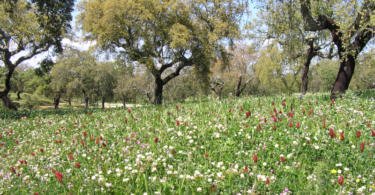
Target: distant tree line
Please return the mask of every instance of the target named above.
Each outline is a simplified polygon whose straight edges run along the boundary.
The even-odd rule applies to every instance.
[[[303,96],[306,92],[330,91],[333,100],[349,89],[365,89],[374,88],[375,83],[374,79],[375,67],[373,43],[375,24],[374,14],[375,4],[374,0],[354,1],[318,1],[302,0],[280,1],[252,1],[257,7],[259,13],[246,24],[244,18],[249,19],[249,1],[243,0],[193,0],[189,1],[173,0],[168,1],[150,0],[91,0],[81,2],[78,22],[84,33],[84,37],[97,43],[91,50],[85,51],[63,47],[61,42],[69,33],[74,1],[7,0],[0,2],[0,80],[0,97],[5,107],[16,110],[17,103],[29,108],[40,105],[53,103],[54,107],[58,109],[61,102],[70,105],[78,100],[87,108],[91,105],[100,103],[102,109],[108,101],[121,103],[148,102],[159,105],[166,101],[183,101],[190,98],[203,97],[212,94],[218,98],[245,95],[263,95],[300,92]],[[46,50],[53,54],[55,58],[49,57],[41,62],[37,68],[27,68],[21,64]],[[100,57],[100,53],[111,53],[115,57],[105,61]]]

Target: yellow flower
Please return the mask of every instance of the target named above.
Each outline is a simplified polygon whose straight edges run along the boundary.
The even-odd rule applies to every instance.
[[[336,174],[337,172],[337,170],[333,169],[331,170],[331,174]]]
[[[357,177],[356,182],[359,183],[360,181],[359,177],[358,179]]]

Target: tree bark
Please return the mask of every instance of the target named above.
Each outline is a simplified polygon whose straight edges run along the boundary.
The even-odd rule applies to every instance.
[[[331,99],[336,99],[336,98],[341,96],[349,87],[349,85],[353,75],[355,67],[355,57],[349,54],[350,55],[345,56],[345,58],[341,61],[339,71],[336,78],[335,82],[331,91]]]
[[[13,110],[17,110],[17,106],[13,103],[7,95],[2,95],[0,92],[0,98],[2,99],[3,103],[4,106],[9,109]]]
[[[306,61],[305,61],[302,73],[301,82],[301,94],[302,96],[306,94],[308,89],[308,76],[310,65],[312,60],[316,54],[316,51],[314,47],[314,40],[309,40],[309,48],[307,52]]]
[[[160,76],[156,76],[155,79],[154,97],[154,104],[157,105],[161,105],[163,101],[163,88],[164,84],[163,81]]]
[[[102,103],[101,101],[102,105],[102,109],[105,109],[105,97],[102,97]]]
[[[2,99],[3,103],[4,106],[9,109],[13,110],[17,110],[17,106],[12,102],[8,96],[9,93],[11,89],[11,78],[15,69],[15,66],[11,64],[10,65],[10,61],[5,61],[8,72],[6,73],[5,80],[5,88],[4,90],[0,92],[0,98]]]
[[[85,105],[85,109],[88,109],[89,107],[89,97],[85,96],[84,99]]]
[[[357,15],[352,25],[352,28],[343,32],[340,30],[340,26],[333,19],[326,15],[318,15],[317,20],[314,19],[311,13],[311,5],[310,0],[300,0],[301,6],[301,13],[305,23],[305,30],[312,31],[319,31],[327,29],[331,32],[332,41],[334,42],[337,47],[340,60],[340,67],[334,84],[331,91],[331,99],[335,99],[343,94],[348,88],[355,69],[355,61],[358,55],[367,44],[374,36],[373,31],[375,27],[371,22],[371,15],[375,9],[375,1],[364,1],[361,10]],[[344,43],[345,39],[342,37],[347,37],[351,41]],[[364,27],[360,24],[366,25]]]
[[[122,103],[125,110],[126,107],[126,97],[124,95],[122,98]]]
[[[235,96],[238,97],[240,97],[242,90],[241,92],[242,78],[242,74],[239,78],[237,85],[236,90]]]
[[[70,96],[68,99],[68,105],[71,106],[72,106],[72,101]]]
[[[185,67],[190,66],[194,65],[193,64],[192,60],[190,60],[183,58],[173,72],[168,75],[164,78],[162,79],[161,75],[162,75],[165,70],[172,67],[172,66],[177,64],[176,60],[172,62],[167,64],[163,64],[159,70],[155,68],[152,68],[151,72],[153,75],[155,79],[154,95],[154,99],[153,103],[156,105],[161,105],[163,101],[163,86],[169,82],[171,80],[180,75],[181,70]]]
[[[60,92],[54,99],[54,107],[55,109],[59,109],[59,105],[61,97],[61,96]]]

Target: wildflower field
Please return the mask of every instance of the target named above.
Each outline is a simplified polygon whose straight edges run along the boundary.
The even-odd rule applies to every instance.
[[[276,194],[305,193],[322,194],[357,193],[371,194],[375,192],[375,98],[351,94],[332,103],[326,96],[309,96],[301,100],[296,96],[250,97],[239,99],[214,100],[191,103],[171,104],[162,107],[146,106],[128,109],[115,109],[83,111],[79,110],[45,111],[35,111],[26,115],[4,114],[0,120],[0,194],[112,193],[123,194],[239,194]]]

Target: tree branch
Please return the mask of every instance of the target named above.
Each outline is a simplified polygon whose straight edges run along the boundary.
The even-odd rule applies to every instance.
[[[325,15],[319,15],[316,21],[311,14],[311,4],[310,0],[300,0],[301,8],[301,12],[303,19],[305,23],[305,29],[308,31],[318,31],[327,29],[331,31],[336,31],[340,28],[332,19]]]
[[[168,82],[179,75],[181,71],[184,67],[192,66],[193,64],[192,60],[188,60],[186,61],[180,62],[179,66],[178,66],[174,72],[170,74],[166,77],[163,80],[162,78],[163,84],[164,85],[168,83]]]
[[[1,39],[4,39],[2,38],[6,39],[10,39],[10,36],[6,34],[6,32],[0,28],[0,35],[2,36]]]
[[[171,67],[177,63],[178,61],[177,60],[173,60],[172,62],[165,64],[163,64],[159,70],[161,73],[165,71],[167,69]]]
[[[35,56],[39,54],[47,51],[51,45],[49,44],[48,43],[45,47],[41,48],[37,47],[39,46],[34,46],[33,50],[28,54],[30,55],[23,56],[18,59],[14,64],[14,66],[18,66],[18,65],[26,60],[28,60]]]

